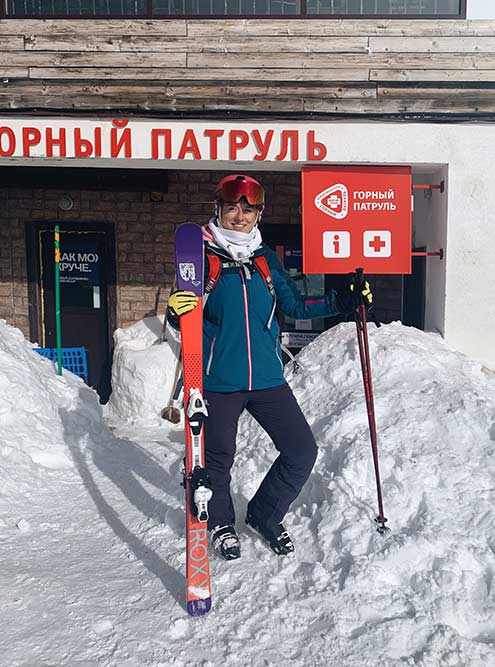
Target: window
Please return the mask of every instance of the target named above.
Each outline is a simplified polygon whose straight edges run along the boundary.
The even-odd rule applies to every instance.
[[[371,16],[375,15],[396,17],[401,16],[426,16],[449,15],[454,17],[462,15],[459,0],[307,0],[307,13],[321,15],[340,15]]]
[[[156,16],[187,15],[218,16],[282,16],[291,15],[296,16],[300,14],[300,0],[155,0],[154,11]]]
[[[147,12],[147,0],[7,0],[7,16],[41,16],[45,17],[56,16],[77,16],[81,17],[100,16],[145,16]]]
[[[198,16],[208,17],[237,16],[281,16],[296,17],[301,16],[344,17],[385,17],[398,18],[415,17],[448,18],[465,17],[466,0],[0,0],[0,17],[77,17],[81,18],[96,17],[119,17],[154,18]]]

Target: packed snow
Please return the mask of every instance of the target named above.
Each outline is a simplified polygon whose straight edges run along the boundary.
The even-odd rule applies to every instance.
[[[118,667],[332,665],[348,667],[485,667],[495,664],[495,373],[448,347],[438,335],[395,324],[369,329],[385,515],[391,530],[384,537],[375,530],[376,490],[354,324],[342,324],[323,334],[299,354],[300,370],[295,374],[289,364],[286,375],[314,431],[320,450],[316,468],[285,521],[297,544],[294,556],[277,558],[243,523],[245,507],[275,455],[268,438],[248,415],[240,423],[233,489],[243,553],[241,560],[228,563],[211,556],[213,608],[205,618],[188,618],[184,603],[185,540],[183,498],[180,476],[184,446],[182,428],[159,419],[172,387],[177,353],[173,342],[160,343],[161,321],[151,318],[118,332],[111,403],[103,409],[93,391],[68,372],[58,378],[52,363],[38,356],[19,331],[0,322],[0,588],[0,665],[7,667]]]

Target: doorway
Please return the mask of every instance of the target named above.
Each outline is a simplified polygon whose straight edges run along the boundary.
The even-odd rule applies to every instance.
[[[111,332],[113,328],[115,305],[115,255],[113,226],[109,224],[82,224],[58,223],[60,231],[60,312],[62,347],[83,347],[87,349],[88,369],[88,384],[96,389],[102,402],[107,401],[111,391]],[[54,233],[55,222],[28,225],[28,264],[32,274],[29,278],[31,337],[43,347],[56,347]]]

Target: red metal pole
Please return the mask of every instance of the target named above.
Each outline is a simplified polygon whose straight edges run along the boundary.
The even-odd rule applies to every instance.
[[[378,515],[375,520],[378,525],[377,532],[384,533],[387,529],[386,525],[387,519],[384,514],[379,465],[376,427],[371,367],[367,329],[366,305],[361,300],[355,310],[355,319],[364,388],[373,458],[377,493],[378,507]],[[356,274],[357,278],[355,288],[357,293],[355,297],[360,297],[361,286],[363,282],[363,278],[362,271],[357,270]]]
[[[441,181],[440,184],[416,184],[412,185],[412,189],[415,190],[431,190],[435,189],[441,191],[439,192],[443,193],[445,188],[445,184],[444,181]]]
[[[359,315],[361,323],[360,329],[360,322],[356,321],[358,332],[358,339],[366,403],[367,407],[368,419],[374,466],[378,505],[379,514],[376,519],[377,523],[381,524],[378,529],[380,533],[386,530],[386,519],[384,515],[383,502],[380,477],[376,427],[371,369],[367,331],[366,309],[364,304],[359,305]]]
[[[443,259],[444,253],[443,248],[438,251],[423,251],[411,252],[411,256],[416,257],[420,257],[437,256],[441,259]]]

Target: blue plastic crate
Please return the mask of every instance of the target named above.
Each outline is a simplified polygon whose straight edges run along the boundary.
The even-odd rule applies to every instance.
[[[76,348],[61,348],[62,358],[62,367],[87,381],[88,379],[87,356],[87,350],[83,347]],[[42,356],[56,363],[57,361],[57,348],[33,348],[33,350]]]

